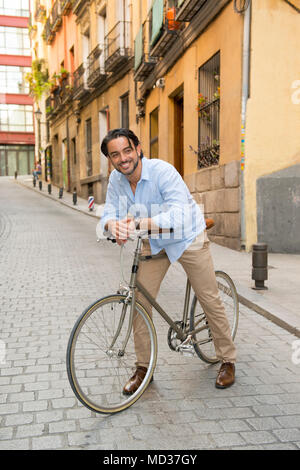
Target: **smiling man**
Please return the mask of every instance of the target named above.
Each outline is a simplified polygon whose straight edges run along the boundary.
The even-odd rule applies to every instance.
[[[152,296],[156,298],[162,281],[171,263],[178,261],[183,267],[191,283],[193,289],[206,314],[214,342],[216,354],[222,363],[216,382],[216,388],[226,388],[234,383],[235,375],[236,350],[231,337],[230,329],[223,305],[219,297],[214,268],[211,256],[204,217],[178,172],[170,163],[157,159],[148,159],[143,156],[140,142],[136,135],[128,129],[111,130],[102,141],[101,150],[110,160],[115,169],[110,175],[105,205],[101,223],[104,233],[109,232],[116,240],[119,245],[125,243],[130,235],[136,229],[132,216],[139,218],[139,228],[144,229],[171,228],[175,230],[166,240],[163,236],[144,241],[144,254],[154,255],[160,252],[165,255],[158,259],[152,259],[140,263],[137,279],[148,288],[147,289]],[[135,373],[124,386],[123,393],[129,395],[135,392],[144,378],[147,371],[147,347],[145,343],[145,335],[140,326],[134,323],[134,335],[137,360]],[[137,293],[137,298],[151,315],[151,307],[144,297]]]

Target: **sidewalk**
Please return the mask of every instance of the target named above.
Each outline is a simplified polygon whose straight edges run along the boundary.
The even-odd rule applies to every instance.
[[[252,289],[254,282],[251,278],[252,274],[252,253],[240,252],[212,243],[211,248],[216,269],[226,271],[234,280],[239,296],[240,302],[300,338],[300,254],[286,254],[268,253],[268,280],[264,282],[268,290],[258,291]],[[98,219],[101,215],[102,205],[95,204],[94,211],[89,211],[87,200],[78,197],[74,207],[72,194],[64,191],[62,199],[58,198],[59,188],[52,185],[52,194],[48,195],[48,185],[44,181],[42,191],[38,185],[33,189],[32,176],[19,176],[17,180],[11,179],[16,183],[26,187],[73,209]]]

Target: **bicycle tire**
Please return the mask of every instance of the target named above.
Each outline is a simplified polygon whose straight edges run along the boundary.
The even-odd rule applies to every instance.
[[[125,410],[139,399],[149,385],[155,368],[157,356],[157,340],[155,328],[149,315],[141,304],[136,303],[136,314],[146,329],[150,343],[149,364],[148,369],[145,377],[137,391],[128,397],[122,394],[124,385],[131,376],[134,368],[134,357],[136,357],[132,330],[123,356],[119,356],[127,330],[127,326],[130,310],[130,303],[125,307],[125,295],[117,294],[102,298],[93,303],[80,315],[73,328],[68,342],[66,359],[68,377],[72,390],[80,402],[89,409],[98,413],[111,414]],[[113,349],[109,349],[113,338],[119,324],[120,315],[124,312],[123,308],[127,308],[123,327]]]
[[[194,294],[190,312],[190,330],[194,330],[196,324],[198,328],[206,324],[206,329],[197,334],[193,339],[194,343],[194,349],[199,358],[206,362],[211,364],[219,362],[219,360],[216,355],[211,332],[204,312],[196,296]],[[239,304],[237,292],[234,283],[228,274],[222,271],[215,271],[220,297],[221,297],[230,326],[232,339],[234,340],[238,328],[239,312]]]

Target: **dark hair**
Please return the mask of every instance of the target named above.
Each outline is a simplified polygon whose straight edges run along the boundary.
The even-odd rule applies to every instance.
[[[120,137],[124,137],[127,138],[129,144],[130,144],[129,140],[131,140],[136,148],[139,143],[140,143],[138,138],[130,129],[124,128],[119,128],[109,131],[108,133],[104,138],[101,145],[101,150],[103,154],[107,157],[109,155],[108,151],[107,146],[110,141]]]

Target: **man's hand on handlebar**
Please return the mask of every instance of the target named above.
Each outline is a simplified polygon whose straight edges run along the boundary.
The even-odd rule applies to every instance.
[[[123,245],[134,232],[135,230],[135,223],[133,219],[131,218],[125,218],[127,219],[117,220],[112,220],[108,221],[107,226],[108,231],[110,232],[113,238],[115,238],[118,245]]]

